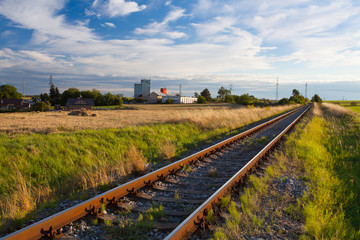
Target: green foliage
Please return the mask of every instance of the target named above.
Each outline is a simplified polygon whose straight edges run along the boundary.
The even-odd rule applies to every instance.
[[[207,213],[206,218],[206,222],[211,224],[215,222],[214,212],[212,208],[208,210]]]
[[[70,88],[67,90],[65,90],[61,96],[61,103],[62,105],[66,105],[67,104],[67,100],[70,98],[76,98],[80,97],[81,93],[80,92],[77,88]]]
[[[292,96],[299,96],[300,94],[300,93],[297,89],[293,89],[292,94]]]
[[[202,96],[207,100],[205,101],[211,101],[211,96],[210,92],[207,88],[203,90],[200,94]]]
[[[237,104],[245,105],[249,105],[253,104],[258,101],[258,99],[251,95],[248,94],[244,94],[240,96],[235,96],[234,99]]]
[[[285,105],[289,103],[289,99],[287,98],[283,98],[279,100],[278,103],[280,105]]]
[[[360,162],[358,161],[360,154],[357,149],[360,144],[360,120],[348,115],[340,117],[328,117],[324,118],[316,117],[306,127],[303,134],[295,138],[290,138],[288,144],[291,148],[290,153],[294,159],[301,159],[308,179],[308,187],[311,195],[306,196],[303,200],[306,235],[302,238],[321,239],[360,239],[360,233],[360,198],[359,194],[360,190],[360,177],[358,173],[360,172]],[[292,209],[288,207],[287,212],[291,213]]]
[[[214,234],[214,240],[224,240],[228,239],[223,229],[222,228],[218,228]]]
[[[289,98],[289,102],[287,103],[292,104],[302,104],[306,103],[306,99],[301,95],[294,95]]]
[[[32,105],[31,108],[32,111],[44,111],[49,110],[49,107],[50,103],[48,102],[40,101],[42,102],[37,102]]]
[[[218,91],[218,97],[222,99],[223,99],[227,96],[231,94],[231,91],[227,89],[226,89],[223,87],[221,87]]]
[[[46,93],[42,94],[40,94],[40,97],[41,101],[51,102],[50,101],[50,96]]]
[[[322,103],[322,99],[320,98],[318,94],[314,94],[314,95],[311,100],[311,102]]]
[[[126,127],[119,129],[90,130],[67,133],[19,135],[10,137],[0,133],[0,199],[11,196],[17,189],[13,186],[19,186],[19,180],[16,176],[19,171],[25,181],[33,187],[48,187],[58,194],[70,195],[75,191],[84,187],[84,178],[96,173],[100,169],[110,175],[116,166],[124,166],[127,161],[126,156],[130,145],[135,146],[148,161],[155,163],[162,160],[162,153],[158,146],[167,141],[172,141],[176,146],[175,158],[191,149],[228,131],[228,129],[204,130],[201,126],[191,123],[176,123],[172,124],[149,125],[134,127]],[[104,187],[108,182],[103,182]],[[187,168],[191,171],[191,167]]]
[[[167,104],[173,104],[173,99],[169,98],[164,102]]]
[[[228,103],[233,103],[234,101],[234,96],[230,95],[226,95],[224,101]]]
[[[220,203],[220,207],[223,208],[227,206],[231,200],[231,196],[232,195],[228,194],[222,198]]]
[[[197,102],[197,103],[201,104],[205,104],[206,102],[206,101],[205,97],[201,96],[199,96]]]
[[[5,84],[0,86],[0,98],[13,99],[20,99],[22,98],[22,94],[17,91],[16,87],[13,87],[15,86]]]

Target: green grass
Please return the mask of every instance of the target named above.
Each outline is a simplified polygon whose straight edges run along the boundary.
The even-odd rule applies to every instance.
[[[192,123],[174,123],[172,124],[150,125],[135,127],[125,127],[121,129],[90,130],[69,133],[47,134],[49,135],[37,134],[20,135],[11,137],[4,134],[0,135],[0,183],[0,200],[5,204],[4,199],[14,199],[22,209],[25,195],[20,192],[30,189],[34,191],[32,198],[38,199],[25,199],[28,203],[26,208],[15,213],[7,213],[5,208],[0,209],[2,214],[0,220],[2,224],[6,217],[21,218],[28,212],[34,209],[39,197],[45,199],[58,198],[62,195],[68,195],[91,185],[90,181],[96,176],[104,191],[111,187],[107,179],[117,168],[120,175],[123,170],[123,177],[128,173],[128,169],[134,160],[128,154],[131,146],[135,146],[147,162],[157,163],[163,160],[160,146],[170,141],[176,145],[176,151],[175,158],[180,156],[190,149],[200,145],[225,133],[229,129],[218,129],[205,131],[200,127]],[[9,210],[14,211],[15,206]],[[18,196],[14,197],[18,192]]]
[[[333,115],[331,111],[323,111],[322,115],[312,118],[307,125],[298,126],[295,132],[287,137],[283,154],[277,154],[278,160],[266,168],[263,176],[255,177],[250,177],[248,187],[245,187],[240,197],[241,209],[236,209],[233,203],[227,209],[231,216],[222,227],[218,228],[214,235],[214,239],[234,239],[238,238],[237,232],[245,232],[250,236],[254,236],[259,228],[264,227],[263,232],[268,230],[263,225],[263,217],[272,219],[284,214],[290,215],[294,219],[304,223],[304,232],[299,239],[360,239],[360,117],[356,115]],[[271,178],[281,180],[286,180],[281,175],[285,173],[295,175],[306,183],[308,191],[303,197],[289,203],[281,208],[277,207],[280,202],[284,205],[284,196],[280,196],[273,202],[269,202],[269,206],[276,206],[277,212],[273,212],[271,216],[264,210],[258,206],[259,196],[264,196],[269,193],[266,189],[266,185]],[[262,217],[258,215],[263,211]]]
[[[315,117],[305,129],[303,134],[298,138],[289,140],[289,144],[293,144],[294,148],[289,150],[288,154],[302,163],[306,172],[305,177],[309,180],[308,185],[309,193],[303,200],[305,225],[306,233],[301,237],[304,239],[360,239],[360,202],[360,153],[359,149],[360,141],[360,121],[359,117],[347,115],[341,117],[335,116],[324,115],[324,117]]]

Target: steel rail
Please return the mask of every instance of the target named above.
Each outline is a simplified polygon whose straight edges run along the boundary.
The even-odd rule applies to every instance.
[[[289,130],[297,123],[300,119],[312,106],[310,103],[305,109],[303,113],[298,117],[289,125],[275,138],[268,144],[255,156],[229,180],[213,194],[200,206],[189,216],[176,228],[164,239],[167,240],[174,240],[187,239],[198,227],[202,223],[204,223],[204,219],[208,210],[214,207],[215,205],[220,203],[221,199],[224,195],[228,193],[231,188],[239,183],[254,166],[264,157]]]
[[[102,204],[116,204],[119,198],[126,196],[130,193],[134,193],[139,189],[156,181],[165,177],[170,174],[174,174],[177,170],[181,169],[184,165],[190,164],[198,160],[210,155],[219,150],[239,140],[244,137],[249,135],[303,108],[302,106],[286,113],[234,136],[221,142],[171,164],[126,183],[94,197],[70,208],[62,211],[49,217],[1,238],[1,240],[26,239],[38,239],[44,237],[54,237],[60,234],[59,229],[72,222],[89,214],[96,215],[101,207]]]

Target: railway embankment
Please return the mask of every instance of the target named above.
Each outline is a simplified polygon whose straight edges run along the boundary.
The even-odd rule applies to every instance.
[[[311,116],[307,117],[286,140],[270,161],[262,166],[262,171],[255,176],[251,177],[245,186],[239,189],[239,193],[233,193],[228,205],[223,208],[223,214],[215,227],[213,239],[360,239],[360,174],[360,119],[359,115],[353,113],[339,106],[325,103],[321,106],[316,106]]]

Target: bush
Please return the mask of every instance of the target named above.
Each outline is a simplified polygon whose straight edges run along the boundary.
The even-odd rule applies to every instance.
[[[230,103],[234,102],[234,97],[231,95],[227,95],[226,94],[225,99],[224,101],[228,103]]]
[[[357,102],[351,102],[351,106],[356,106],[357,104]]]
[[[44,111],[49,110],[49,103],[41,101],[42,102],[37,102],[32,105],[31,108],[32,111]]]
[[[206,102],[206,101],[205,97],[201,96],[199,96],[197,102],[197,103],[201,104],[205,104]]]
[[[166,100],[165,103],[168,104],[173,104],[173,99],[170,98]]]

